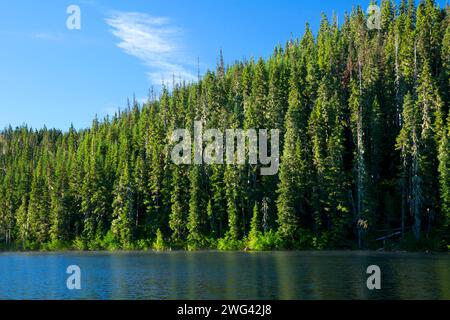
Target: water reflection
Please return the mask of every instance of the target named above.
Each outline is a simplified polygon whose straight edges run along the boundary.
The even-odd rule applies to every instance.
[[[273,252],[261,253],[227,252],[104,253],[0,253],[0,299],[450,299],[450,254],[442,254],[347,252]],[[82,272],[82,290],[69,291],[66,287],[66,267],[73,264],[79,265]],[[382,273],[382,290],[369,291],[366,286],[366,268],[373,264],[380,266]]]

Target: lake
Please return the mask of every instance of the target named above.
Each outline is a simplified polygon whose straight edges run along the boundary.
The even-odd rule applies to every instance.
[[[317,252],[217,252],[213,251],[197,252],[180,252],[106,252],[0,253],[0,299],[206,299],[450,299],[450,254],[440,253],[395,253],[339,251]],[[379,265],[381,272],[381,290],[369,290],[365,284],[369,276],[365,271],[369,265]],[[65,284],[69,276],[65,271],[69,265],[78,265],[81,271],[81,290],[69,290]]]

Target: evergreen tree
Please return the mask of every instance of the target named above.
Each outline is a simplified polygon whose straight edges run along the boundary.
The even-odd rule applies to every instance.
[[[446,230],[448,236],[448,229],[450,226],[450,157],[449,153],[450,147],[450,113],[447,122],[447,130],[443,132],[439,150],[439,169],[440,177],[439,175],[440,186],[441,208],[443,224]]]
[[[190,173],[190,187],[189,210],[188,222],[187,227],[189,233],[187,239],[189,244],[191,248],[195,248],[202,247],[206,245],[205,240],[205,231],[206,223],[205,214],[204,201],[201,188],[201,167],[196,165],[191,168]]]
[[[279,195],[278,200],[278,217],[279,229],[285,240],[292,244],[297,240],[302,222],[305,227],[307,223],[309,204],[309,196],[311,173],[309,169],[308,164],[310,157],[310,142],[306,131],[307,125],[307,120],[309,115],[308,108],[304,99],[301,95],[300,84],[300,76],[297,67],[293,62],[291,72],[290,83],[289,108],[286,117],[285,128],[286,128],[284,149],[282,157],[282,164],[280,170],[280,182],[278,191]]]
[[[251,222],[251,227],[250,232],[248,238],[248,247],[252,250],[257,250],[258,248],[258,241],[261,235],[261,228],[260,223],[261,225],[259,208],[257,203],[255,203],[253,210],[253,214]]]
[[[49,192],[47,184],[46,166],[46,162],[44,157],[38,164],[34,172],[33,179],[31,186],[30,197],[28,208],[28,212],[30,227],[30,240],[38,244],[43,244],[48,242],[51,223],[50,214],[50,203]]]
[[[317,183],[318,195],[321,209],[316,216],[315,220],[317,231],[321,232],[322,241],[328,245],[328,242],[337,243],[340,241],[347,231],[348,225],[350,218],[346,194],[348,191],[345,179],[343,157],[345,144],[343,114],[342,104],[339,100],[337,92],[333,88],[333,80],[326,76],[322,80],[319,88],[316,103],[310,117],[309,124],[313,153],[313,159],[317,177]]]
[[[72,125],[67,132],[44,128],[36,130],[23,126],[14,129],[10,126],[0,131],[0,246],[30,249],[56,249],[65,247],[81,249],[144,248],[152,244],[154,249],[163,250],[170,246],[191,249],[201,248],[240,249],[246,247],[257,250],[278,247],[280,242],[289,248],[359,247],[378,248],[379,243],[373,240],[386,230],[401,228],[404,239],[411,230],[417,239],[428,238],[417,245],[448,244],[449,209],[448,182],[450,55],[449,5],[441,10],[434,0],[422,0],[417,7],[414,0],[402,0],[398,9],[391,0],[381,2],[381,30],[368,30],[366,13],[358,6],[339,24],[336,16],[330,21],[323,15],[316,38],[308,24],[302,39],[290,39],[285,46],[277,45],[269,58],[237,62],[227,66],[221,51],[215,71],[208,71],[195,82],[173,82],[170,88],[164,84],[159,96],[152,90],[147,101],[141,105],[133,98],[124,109],[101,120],[95,118],[89,128],[76,131]],[[174,143],[170,140],[173,130],[181,128],[193,129],[195,121],[201,121],[204,129],[215,128],[224,133],[226,129],[280,129],[281,162],[279,172],[271,176],[261,175],[261,164],[230,164],[174,165],[170,156]],[[245,153],[247,160],[250,153],[247,143]]]
[[[416,239],[420,239],[421,223],[422,225],[421,208],[423,195],[422,192],[422,179],[419,171],[420,147],[420,112],[413,100],[411,94],[407,93],[403,108],[403,119],[404,123],[397,140],[397,148],[401,151],[402,163],[402,183],[405,194],[403,196],[404,205],[413,219],[413,229]]]
[[[132,243],[133,237],[133,221],[132,217],[133,199],[129,168],[128,163],[125,162],[118,180],[114,189],[114,199],[112,204],[113,210],[113,222],[112,220],[111,230],[122,247],[125,248],[129,247]]]
[[[188,211],[186,207],[187,202],[186,199],[185,190],[188,190],[184,180],[184,172],[183,168],[175,166],[173,170],[172,184],[171,203],[171,211],[169,223],[170,228],[172,232],[172,239],[173,243],[177,246],[181,246],[186,239],[187,233],[187,228],[186,224]]]

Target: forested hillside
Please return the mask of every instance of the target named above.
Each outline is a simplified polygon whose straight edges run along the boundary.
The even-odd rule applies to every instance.
[[[77,131],[73,127],[67,132],[51,129],[7,128],[0,132],[0,240],[5,248],[34,249],[85,249],[206,248],[259,250],[281,248],[377,248],[383,244],[373,240],[396,229],[404,243],[443,249],[450,243],[450,117],[449,113],[450,75],[450,7],[439,8],[434,1],[426,0],[416,8],[413,0],[396,5],[388,0],[381,4],[381,29],[368,30],[364,9],[355,7],[339,26],[336,19],[323,16],[318,34],[314,35],[308,26],[302,38],[277,46],[268,61],[249,59],[225,67],[221,53],[216,71],[208,71],[195,83],[178,83],[164,88],[158,97],[151,92],[148,102],[141,106],[132,100],[126,109],[113,117],[94,121],[89,129]],[[254,128],[281,129],[281,157],[279,174],[271,176],[260,176],[259,165],[176,165],[170,160],[172,130],[179,128],[193,128],[194,121],[203,121],[203,128]]]

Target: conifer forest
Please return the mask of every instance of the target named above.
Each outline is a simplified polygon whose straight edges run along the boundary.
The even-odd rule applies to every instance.
[[[432,0],[395,2],[384,0],[381,4],[380,28],[369,29],[365,10],[356,6],[343,18],[322,16],[319,31],[314,33],[309,26],[298,26],[298,33],[304,35],[276,46],[268,59],[252,58],[226,65],[222,53],[218,54],[217,67],[204,73],[194,82],[179,81],[176,76],[160,90],[150,90],[148,101],[142,104],[133,99],[120,112],[102,119],[93,119],[91,127],[81,130],[36,129],[26,126],[5,128],[0,133],[0,248],[23,250],[122,250],[209,249],[232,250],[323,249],[363,249],[448,250],[450,240],[450,6],[441,8]],[[231,128],[280,130],[280,170],[274,175],[260,175],[261,164],[175,164],[170,157],[175,142],[170,137],[177,128],[186,128],[193,132],[194,122],[201,122],[204,129],[216,128],[224,132]]]

